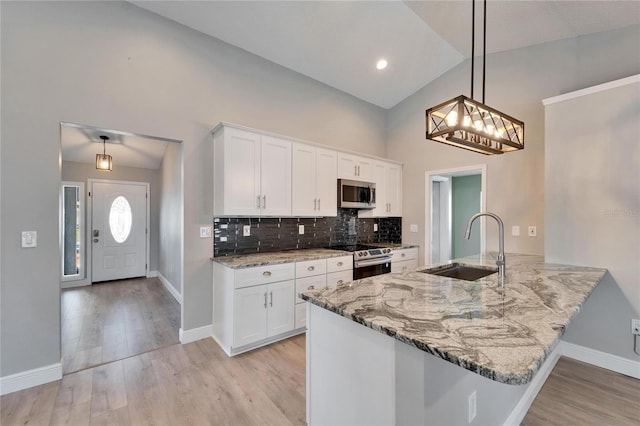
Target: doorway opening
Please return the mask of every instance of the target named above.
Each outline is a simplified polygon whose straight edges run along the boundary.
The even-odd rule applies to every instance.
[[[446,262],[453,259],[479,254],[485,251],[485,222],[483,218],[480,228],[472,229],[471,238],[467,241],[464,236],[468,219],[477,212],[486,210],[486,164],[450,169],[432,171],[426,172],[426,194],[427,210],[425,227],[427,231],[426,240],[426,262],[430,264]]]
[[[70,123],[61,123],[61,238],[61,337],[64,374],[124,358],[179,342],[179,332],[183,319],[182,301],[183,281],[183,213],[184,207],[182,142],[176,140]],[[99,170],[95,154],[103,154],[105,138],[107,152],[113,159],[112,171]],[[73,224],[78,231],[72,236]]]

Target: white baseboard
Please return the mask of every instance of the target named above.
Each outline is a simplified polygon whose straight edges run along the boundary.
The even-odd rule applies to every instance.
[[[171,282],[167,280],[161,272],[157,271],[150,271],[149,277],[150,276],[151,278],[153,272],[153,276],[158,278],[160,281],[164,286],[178,302],[182,305],[182,296],[171,283]]]
[[[571,343],[565,341],[561,341],[562,355],[583,362],[599,367],[635,378],[640,380],[640,362],[632,360],[593,349]]]
[[[157,277],[159,272],[154,270],[149,270],[146,276],[148,278],[150,278]]]
[[[180,327],[179,334],[180,343],[185,344],[190,343],[199,340],[212,337],[213,331],[212,324],[193,329],[184,330]]]
[[[528,387],[514,408],[504,424],[505,426],[518,425],[521,423],[539,392],[558,361],[562,354],[562,345],[558,344],[554,350],[550,354],[539,370],[532,379]]]
[[[0,395],[4,395],[39,385],[62,379],[62,360],[61,362],[47,366],[25,371],[0,378]]]

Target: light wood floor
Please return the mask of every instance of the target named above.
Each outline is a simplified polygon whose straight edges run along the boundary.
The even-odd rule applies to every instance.
[[[301,335],[229,359],[211,338],[184,345],[177,344],[147,353],[64,376],[62,380],[0,397],[0,422],[3,426],[24,425],[273,425],[281,426],[305,424],[305,335]],[[640,381],[562,357],[536,399],[523,423],[527,426],[540,425],[640,425]]]
[[[139,278],[94,284],[90,286],[66,289],[61,292],[61,324],[63,363],[63,372],[68,373],[131,356],[180,342],[178,332],[180,325],[180,306],[157,278]]]
[[[564,425],[640,425],[640,380],[563,357],[558,362],[531,407],[521,426]]]
[[[305,336],[301,335],[230,359],[211,338],[184,345],[178,344],[129,358],[64,376],[62,380],[0,397],[0,422],[3,426],[24,425],[274,425],[282,426],[305,424]]]

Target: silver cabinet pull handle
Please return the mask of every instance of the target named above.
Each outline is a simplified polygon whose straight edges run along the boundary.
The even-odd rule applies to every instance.
[[[343,280],[338,280],[336,284],[342,284],[343,282]]]
[[[317,210],[317,200],[318,199],[314,198],[314,210]]]
[[[360,165],[358,165],[357,168],[357,175],[360,176]]]
[[[267,276],[267,277],[272,275],[273,274],[269,271],[264,271],[263,274],[263,276]]]
[[[266,209],[266,195],[263,195],[263,209]]]
[[[358,166],[356,165],[354,165],[354,175],[357,176],[358,174]]]
[[[320,199],[318,199],[318,210],[320,210]]]
[[[405,253],[401,253],[401,257],[405,257],[407,255]]]
[[[316,288],[314,287],[316,286],[312,285],[308,287],[308,290],[312,290]]]
[[[261,207],[260,201],[260,197],[258,194],[257,199],[257,208],[260,209]]]
[[[264,296],[264,307],[266,310],[267,306],[267,294],[265,291]]]
[[[341,261],[337,263],[337,266],[340,266],[338,267],[343,266],[343,261],[342,263]]]
[[[273,293],[271,290],[270,295],[270,306],[273,307]]]
[[[315,267],[314,266],[310,266],[306,269],[309,271],[311,271],[315,270]]]

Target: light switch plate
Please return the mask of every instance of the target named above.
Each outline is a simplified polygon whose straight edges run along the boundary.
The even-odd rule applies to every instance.
[[[23,231],[22,234],[21,242],[22,242],[21,246],[24,248],[32,248],[37,247],[37,231]]]
[[[205,227],[200,227],[200,238],[210,238],[212,235],[212,227],[210,226],[203,226]]]
[[[529,226],[528,229],[528,236],[531,237],[536,237],[537,235],[537,231],[536,226]]]
[[[520,236],[520,226],[512,226],[512,236]]]
[[[250,230],[251,226],[249,225],[243,225],[243,236],[250,236]]]
[[[298,227],[299,235],[303,235],[304,233],[304,225],[298,225]]]
[[[419,232],[418,231],[418,225],[416,224],[410,224],[410,232],[415,233]]]

